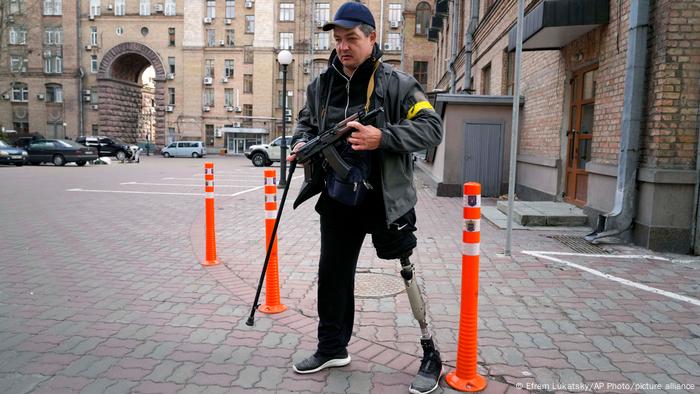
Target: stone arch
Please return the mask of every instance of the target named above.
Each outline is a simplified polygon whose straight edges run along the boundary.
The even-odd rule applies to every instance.
[[[100,134],[112,136],[130,140],[138,139],[139,131],[139,115],[142,105],[140,76],[147,67],[153,66],[155,73],[155,89],[154,93],[155,105],[155,143],[161,147],[165,142],[165,92],[166,70],[162,60],[157,52],[143,44],[135,42],[127,42],[116,45],[112,48],[102,57],[97,74],[99,101]]]

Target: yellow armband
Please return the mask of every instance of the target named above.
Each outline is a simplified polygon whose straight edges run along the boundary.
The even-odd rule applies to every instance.
[[[409,109],[407,115],[407,119],[410,120],[415,117],[418,113],[420,111],[424,109],[434,110],[434,109],[430,103],[431,102],[425,101],[419,101]]]

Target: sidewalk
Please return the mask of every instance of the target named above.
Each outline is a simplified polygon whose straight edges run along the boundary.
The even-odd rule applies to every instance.
[[[0,391],[9,393],[44,392],[234,393],[243,392],[405,393],[419,365],[419,330],[401,286],[398,263],[377,259],[368,236],[358,264],[358,293],[355,332],[349,350],[353,360],[349,366],[310,375],[294,375],[289,366],[312,353],[316,343],[315,277],[319,250],[319,222],[311,201],[294,210],[290,207],[301,181],[293,181],[279,234],[281,299],[290,309],[278,315],[257,314],[254,328],[245,325],[264,257],[263,190],[217,200],[216,220],[219,266],[202,268],[204,214],[199,196],[163,201],[160,196],[125,197],[121,195],[100,195],[99,206],[125,205],[144,214],[130,222],[73,231],[73,218],[53,216],[52,211],[18,201],[18,209],[45,211],[43,220],[24,224],[21,231],[2,232],[0,266]],[[541,392],[698,392],[700,381],[700,265],[695,257],[664,260],[643,249],[619,246],[600,248],[601,256],[582,256],[552,237],[553,231],[514,231],[513,258],[502,256],[506,233],[482,219],[479,315],[479,369],[490,381],[486,393]],[[446,363],[446,371],[454,370],[458,335],[461,256],[462,198],[436,198],[428,190],[419,188],[418,221],[418,246],[412,258],[426,300],[430,324]],[[86,202],[73,198],[60,203],[69,211],[85,210]],[[88,246],[98,241],[104,245],[100,253]],[[443,383],[437,393],[454,392]],[[43,248],[31,247],[40,238]],[[618,257],[604,256],[608,250]]]

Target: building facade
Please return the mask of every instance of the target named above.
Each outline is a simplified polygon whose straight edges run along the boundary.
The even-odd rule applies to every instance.
[[[700,100],[700,3],[690,0],[631,1],[587,0],[527,0],[526,4],[520,86],[522,100],[517,157],[516,191],[519,198],[534,200],[563,200],[584,208],[593,226],[600,225],[599,233],[622,235],[645,247],[687,253],[694,246],[696,254],[700,252],[698,237],[698,111]],[[437,43],[434,72],[438,91],[450,91],[454,80],[454,93],[490,96],[513,95],[517,9],[517,0],[475,0],[437,4],[435,9],[460,7],[457,19],[438,13],[433,17],[429,38]]]
[[[343,1],[245,0],[83,0],[72,2],[57,0],[0,0],[4,14],[1,77],[0,126],[20,134],[37,132],[48,137],[74,138],[80,135],[106,135],[132,141],[149,141],[161,145],[180,139],[204,140],[208,147],[234,154],[241,153],[250,145],[270,140],[280,135],[283,116],[290,130],[304,102],[307,84],[325,68],[334,43],[332,32],[323,32],[321,26],[331,19]],[[366,1],[377,21],[378,42],[385,53],[384,60],[417,77],[426,88],[434,83],[431,76],[433,44],[427,40],[427,20],[433,11],[431,1]],[[294,59],[287,71],[287,91],[282,93],[282,69],[275,59],[281,49],[291,50]],[[153,87],[144,90],[144,72],[153,80]],[[287,109],[282,109],[282,94],[287,94]]]

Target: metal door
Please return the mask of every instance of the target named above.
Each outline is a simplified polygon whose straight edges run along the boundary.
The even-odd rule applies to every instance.
[[[465,123],[465,142],[464,153],[463,182],[477,182],[481,184],[482,192],[482,196],[496,197],[501,194],[503,138],[503,124],[487,124]]]

